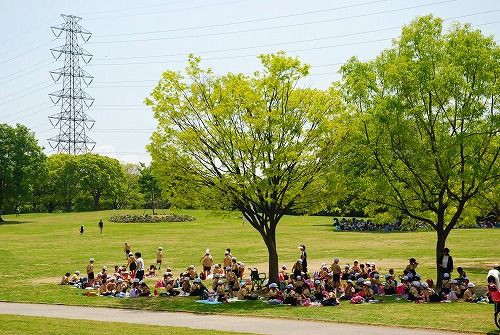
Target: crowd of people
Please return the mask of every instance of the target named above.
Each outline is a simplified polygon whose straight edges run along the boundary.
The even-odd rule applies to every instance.
[[[333,220],[333,226],[336,231],[384,231],[388,232],[395,231],[412,230],[422,229],[426,226],[422,224],[416,224],[403,226],[401,220],[397,219],[392,223],[375,223],[369,219],[366,220],[357,218],[353,218],[347,219],[344,216],[340,221],[336,216]]]
[[[424,222],[410,221],[404,224],[400,219],[396,219],[393,223],[374,223],[371,219],[355,218],[351,218],[347,219],[344,217],[339,220],[336,216],[333,220],[333,228],[337,231],[382,231],[386,232],[403,231],[410,231],[425,230],[430,228]],[[476,222],[476,228],[491,228],[500,227],[500,223],[496,222],[496,216],[492,214]]]
[[[438,264],[442,277],[442,284],[439,290],[432,279],[422,277],[418,272],[418,261],[414,258],[410,258],[406,267],[402,272],[396,273],[394,269],[390,269],[385,273],[379,270],[375,263],[355,260],[350,264],[340,265],[340,259],[336,257],[331,264],[324,263],[317,269],[312,270],[308,268],[306,245],[299,245],[300,257],[289,270],[285,264],[280,269],[277,282],[269,283],[259,283],[259,277],[255,278],[255,271],[247,271],[245,264],[234,257],[230,248],[226,249],[221,263],[216,263],[208,248],[200,259],[201,271],[197,271],[195,265],[190,265],[177,275],[168,266],[161,275],[156,274],[161,268],[164,259],[162,247],[158,247],[156,254],[156,264],[151,264],[147,271],[140,251],[132,254],[130,244],[124,243],[124,250],[127,260],[127,265],[115,266],[112,272],[105,265],[98,272],[95,267],[95,260],[91,257],[86,269],[87,276],[82,276],[78,270],[72,275],[67,272],[60,283],[77,286],[86,289],[85,295],[94,295],[120,297],[162,296],[197,296],[200,302],[224,303],[233,300],[250,300],[263,299],[272,304],[285,304],[297,306],[336,306],[343,300],[352,303],[379,302],[382,296],[397,295],[399,299],[405,299],[418,303],[428,303],[446,301],[478,302],[486,301],[486,297],[476,295],[475,287],[462,267],[456,267],[457,274],[453,276],[453,261],[448,248],[444,249]],[[152,290],[146,282],[146,278],[151,278],[150,283]],[[492,281],[498,289],[500,284]]]

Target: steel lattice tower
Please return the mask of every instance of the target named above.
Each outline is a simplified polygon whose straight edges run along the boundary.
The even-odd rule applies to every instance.
[[[65,44],[57,48],[50,49],[53,56],[57,61],[64,54],[64,67],[49,72],[55,83],[59,82],[62,77],[62,89],[48,95],[54,104],[60,104],[60,112],[49,117],[51,124],[59,129],[58,135],[48,139],[51,147],[61,153],[77,154],[91,152],[95,146],[95,142],[85,134],[93,127],[95,121],[87,116],[85,111],[92,106],[94,99],[82,89],[82,82],[87,86],[92,82],[93,77],[80,67],[80,59],[87,65],[93,56],[79,45],[79,36],[85,43],[90,39],[91,33],[78,23],[82,18],[76,16],[60,14],[65,22],[50,28],[56,37],[60,37],[65,31]]]

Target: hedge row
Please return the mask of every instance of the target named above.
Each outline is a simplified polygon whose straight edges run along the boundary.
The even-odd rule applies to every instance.
[[[148,223],[169,222],[184,222],[193,221],[196,219],[188,215],[175,214],[153,215],[149,215],[115,215],[109,218],[109,222],[128,223]]]

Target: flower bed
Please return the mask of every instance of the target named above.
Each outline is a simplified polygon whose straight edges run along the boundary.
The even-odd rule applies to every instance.
[[[130,223],[149,223],[170,222],[184,222],[193,221],[196,219],[188,215],[174,214],[153,215],[149,215],[115,215],[109,218],[109,222]]]

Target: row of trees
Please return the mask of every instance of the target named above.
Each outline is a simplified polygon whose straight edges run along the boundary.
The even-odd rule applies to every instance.
[[[159,125],[148,148],[153,158],[152,168],[164,188],[184,199],[194,194],[211,194],[241,211],[246,220],[260,233],[269,252],[269,274],[271,282],[277,281],[278,259],[276,244],[276,228],[283,215],[291,210],[314,212],[345,201],[366,204],[365,211],[373,215],[382,213],[413,218],[425,222],[436,231],[436,261],[450,232],[460,222],[474,216],[474,206],[486,199],[498,209],[499,153],[500,48],[493,39],[466,25],[455,24],[447,33],[443,31],[442,20],[427,15],[417,19],[403,28],[401,36],[374,60],[363,62],[353,57],[341,69],[342,80],[325,90],[300,88],[299,81],[309,74],[309,66],[283,53],[259,56],[264,69],[251,75],[229,73],[218,77],[209,69],[200,68],[200,58],[190,57],[185,73],[166,71],[146,102],[152,108]]]
[[[94,154],[87,154],[76,156],[65,154],[56,154],[46,157],[29,129],[22,125],[14,127],[4,124],[0,124],[0,213],[12,213],[18,207],[33,212],[63,210],[61,211],[112,209],[154,207],[165,207],[169,205],[162,197],[154,176],[152,176],[151,169],[143,164],[121,164],[118,160],[105,156]]]

